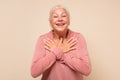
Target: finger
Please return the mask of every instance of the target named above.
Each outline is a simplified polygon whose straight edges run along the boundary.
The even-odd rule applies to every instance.
[[[61,37],[60,40],[58,44],[59,45],[61,45],[63,40]]]
[[[67,53],[68,52],[76,49],[76,47],[72,47],[67,50],[63,52]]]
[[[48,39],[44,41],[46,42],[44,43],[46,43],[50,45],[54,44],[54,41],[53,41],[49,39]]]
[[[67,39],[65,39],[61,42],[63,42],[63,44],[67,43]]]
[[[77,49],[75,48],[77,47],[73,47],[69,48],[69,51]]]
[[[51,51],[51,49],[47,46],[45,46],[43,47],[49,51]]]
[[[48,38],[47,37],[47,41],[50,43],[53,43],[54,41]]]
[[[72,38],[74,37],[70,38],[71,39],[67,40],[67,44],[68,43],[75,38]]]
[[[45,41],[45,43],[44,44],[48,46],[52,45],[51,44],[49,41]]]
[[[70,42],[69,46],[72,47],[76,45],[77,43],[77,41],[75,41],[71,43]]]
[[[51,45],[49,43],[45,42],[45,44],[44,42],[45,46],[49,47],[49,49]]]
[[[77,42],[77,40],[76,39],[72,39],[69,43],[69,44],[73,44]]]

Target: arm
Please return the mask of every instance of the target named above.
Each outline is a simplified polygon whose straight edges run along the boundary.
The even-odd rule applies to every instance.
[[[38,40],[36,45],[34,54],[32,62],[31,70],[31,74],[34,78],[38,76],[52,66],[56,60],[56,58],[54,54],[52,53],[50,53],[46,54],[46,50],[44,49],[43,36],[41,36]]]
[[[77,40],[78,40],[77,46],[76,44],[75,47],[76,45],[76,50],[72,50],[71,53],[74,55],[70,56],[72,55],[69,55],[69,51],[67,54],[64,54],[64,63],[70,67],[72,69],[81,73],[85,75],[88,75],[90,73],[91,69],[89,58],[87,50],[86,43],[82,35],[79,35]]]

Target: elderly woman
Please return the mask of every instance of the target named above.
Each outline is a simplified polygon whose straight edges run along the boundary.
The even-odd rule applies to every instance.
[[[68,28],[68,27],[70,23],[70,19],[68,11],[64,8],[60,6],[55,6],[50,12],[50,18],[49,18],[52,29],[51,31],[39,37],[36,45],[34,54],[31,69],[31,74],[34,78],[40,76],[42,73],[42,79],[40,80],[83,80],[83,75],[87,75],[90,73],[91,69],[88,53],[86,43],[84,37],[79,33],[73,31]]]

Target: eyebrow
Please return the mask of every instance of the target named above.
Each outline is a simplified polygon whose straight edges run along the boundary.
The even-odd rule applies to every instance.
[[[61,13],[64,14],[68,15],[68,13],[64,12]],[[57,13],[52,13],[52,15],[56,14]]]

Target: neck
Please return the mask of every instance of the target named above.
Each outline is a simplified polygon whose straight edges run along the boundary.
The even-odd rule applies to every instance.
[[[67,30],[63,32],[59,32],[53,31],[53,34],[54,38],[59,38],[57,39],[63,38],[63,39],[67,37],[68,33],[68,30]]]

